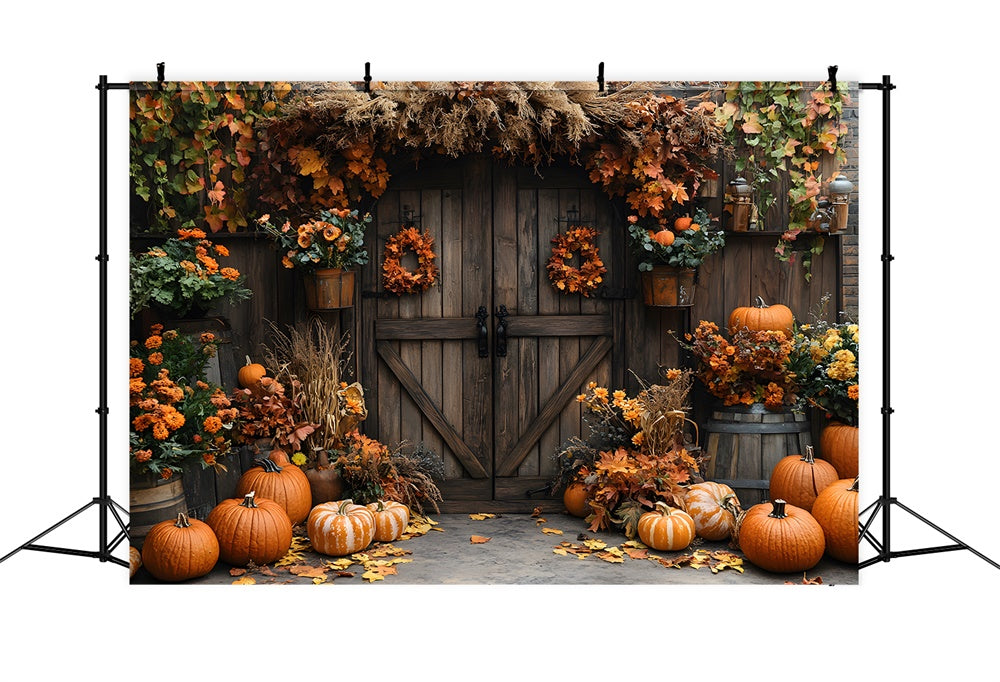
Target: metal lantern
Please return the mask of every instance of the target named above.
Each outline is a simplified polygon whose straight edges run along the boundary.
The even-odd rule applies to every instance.
[[[828,189],[832,208],[833,218],[830,225],[830,232],[838,232],[846,229],[848,217],[848,209],[850,194],[854,187],[853,183],[849,181],[845,175],[840,174],[829,183]]]
[[[733,231],[742,232],[748,231],[752,200],[752,188],[744,178],[737,177],[728,184],[728,200],[732,213],[732,222],[731,226]]]

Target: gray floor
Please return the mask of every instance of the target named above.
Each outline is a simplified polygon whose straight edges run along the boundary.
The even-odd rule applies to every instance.
[[[728,568],[713,574],[708,566],[699,569],[666,567],[655,561],[625,557],[623,563],[609,563],[592,554],[581,559],[572,554],[561,556],[552,551],[562,542],[582,544],[579,534],[619,547],[628,539],[618,533],[594,533],[587,531],[583,520],[564,514],[546,514],[546,523],[539,525],[528,515],[511,514],[484,520],[473,520],[465,513],[432,516],[441,530],[393,543],[396,548],[411,553],[398,557],[412,561],[392,565],[396,572],[370,583],[361,577],[365,570],[359,563],[347,568],[354,577],[338,577],[333,570],[327,571],[325,584],[379,585],[518,584],[692,584],[733,585],[802,583],[803,574],[774,574],[763,571],[745,562],[743,574]],[[855,567],[825,557],[817,566],[807,572],[807,578],[821,578],[824,585],[858,585],[858,571]],[[310,584],[313,578],[294,575],[286,569],[276,568],[269,571],[252,570],[247,574],[258,584]],[[230,574],[230,567],[220,563],[211,574],[186,584],[230,584],[239,578]],[[726,542],[697,542],[682,552],[650,552],[667,559],[690,553],[698,549],[731,551]],[[308,552],[305,556],[306,563],[317,567],[330,558]],[[157,582],[141,569],[132,583],[152,583]],[[469,539],[474,535],[491,538],[487,543],[473,544]],[[563,530],[563,535],[545,534],[541,528]],[[386,556],[375,561],[389,561],[394,557]]]

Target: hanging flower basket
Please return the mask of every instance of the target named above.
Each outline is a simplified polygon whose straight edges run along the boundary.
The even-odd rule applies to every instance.
[[[696,270],[692,268],[683,268],[661,265],[655,265],[651,270],[641,272],[641,285],[644,301],[647,306],[666,307],[691,307],[694,303]]]
[[[336,268],[319,269],[304,275],[303,279],[305,287],[306,303],[308,309],[312,311],[322,311],[335,310],[352,307],[354,302],[355,276],[355,271]]]

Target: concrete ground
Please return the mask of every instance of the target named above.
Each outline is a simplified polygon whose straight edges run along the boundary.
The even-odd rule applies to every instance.
[[[802,583],[803,574],[772,574],[744,562],[742,574],[728,567],[713,574],[711,568],[668,567],[647,558],[632,558],[622,551],[621,563],[610,563],[598,557],[597,552],[608,550],[597,545],[596,552],[584,546],[584,539],[598,539],[611,548],[621,548],[628,539],[621,533],[587,531],[583,520],[562,513],[544,514],[544,524],[526,514],[505,514],[477,521],[466,514],[432,515],[439,530],[392,543],[390,548],[375,546],[367,552],[367,566],[358,561],[337,574],[338,567],[304,576],[295,573],[322,566],[333,559],[306,550],[298,566],[255,568],[242,576],[230,574],[231,567],[221,563],[208,575],[184,584],[228,584],[251,577],[256,584],[352,584],[365,586],[383,584],[408,585],[489,584],[507,585],[670,584],[736,585]],[[853,566],[827,558],[806,573],[809,579],[821,578],[824,585],[858,585],[858,570]],[[682,552],[658,552],[649,550],[649,554],[669,560],[701,550],[732,552],[727,543],[698,541]],[[149,584],[158,582],[142,569],[132,579],[133,584]],[[563,556],[552,551],[565,542],[575,545],[584,557],[569,551]],[[471,536],[489,537],[490,541],[474,545]],[[561,530],[562,535],[545,533],[542,529]],[[297,527],[295,532],[301,535],[304,529]]]

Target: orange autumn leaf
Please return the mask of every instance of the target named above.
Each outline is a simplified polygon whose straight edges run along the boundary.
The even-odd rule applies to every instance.
[[[472,535],[470,539],[472,544],[483,544],[490,541],[492,538],[483,536],[476,535]]]

